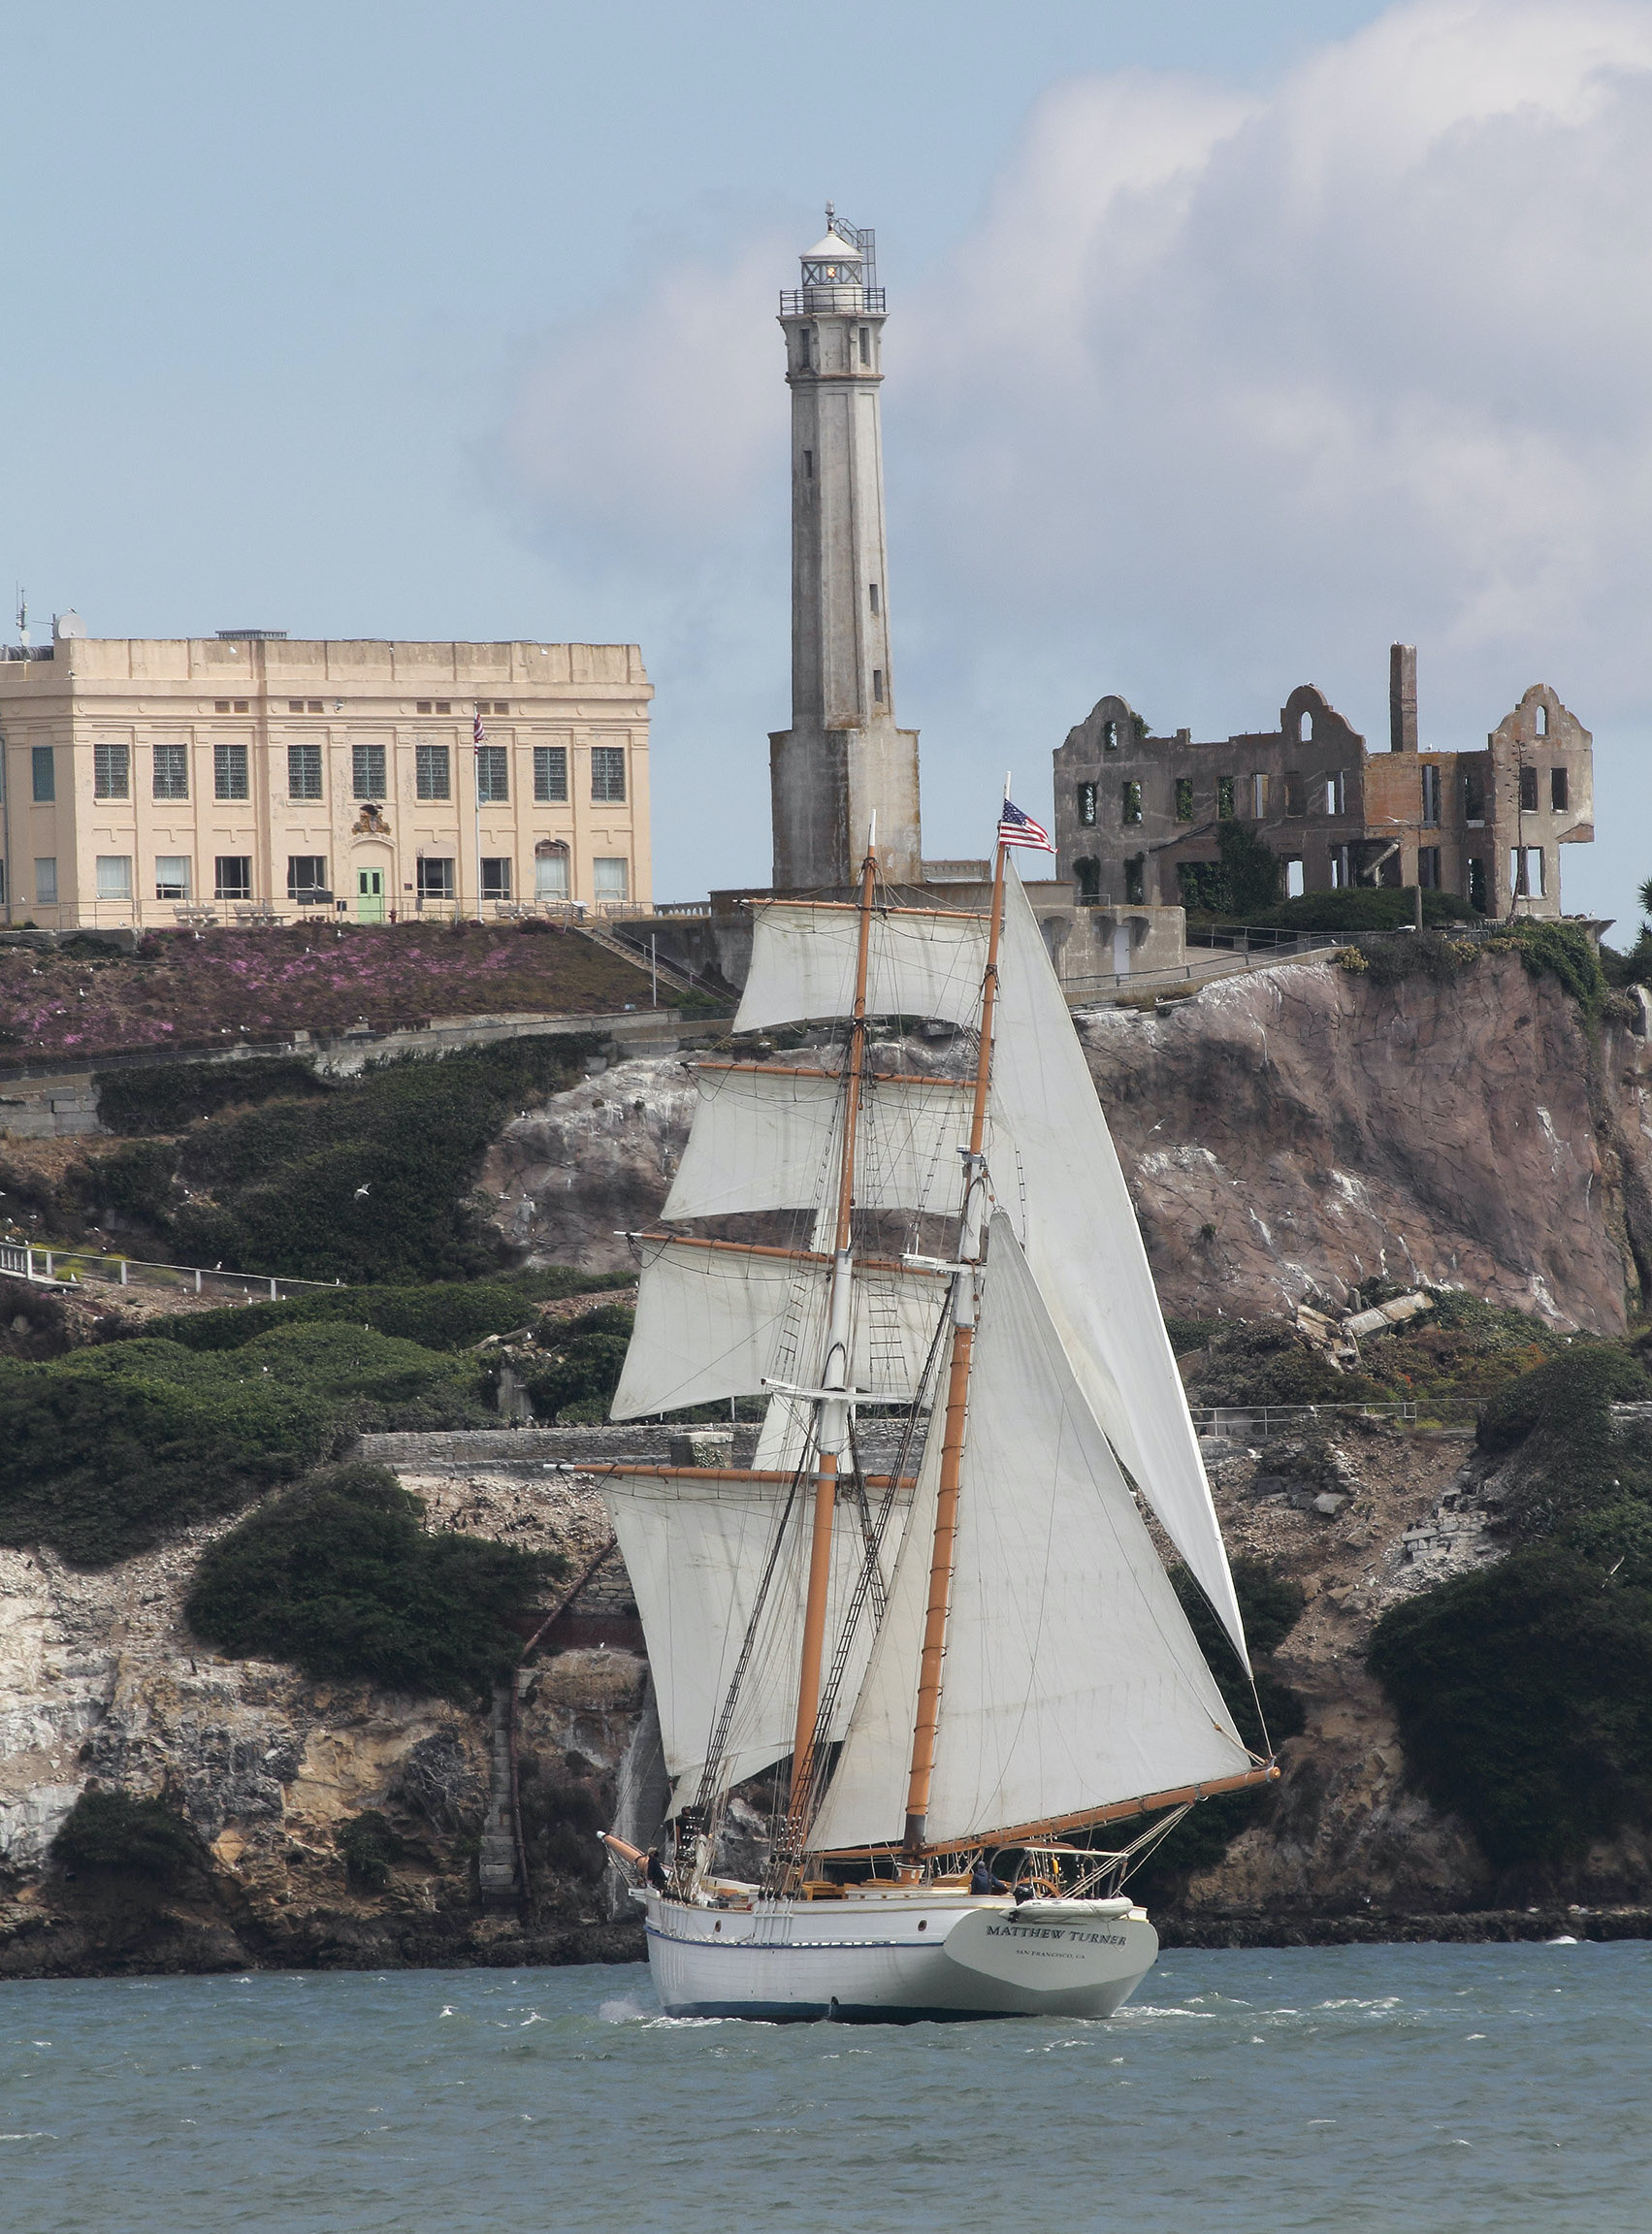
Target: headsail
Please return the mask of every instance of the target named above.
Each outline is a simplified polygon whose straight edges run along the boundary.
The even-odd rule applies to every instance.
[[[1245,1658],[1243,1627],[1218,1524],[1130,1197],[1077,1035],[1026,893],[1015,876],[1007,878],[991,1101],[1002,1129],[1014,1140],[1024,1220],[999,1153],[998,1190],[1023,1240],[1027,1262],[1097,1419]]]
[[[1093,1416],[1007,1220],[994,1221],[976,1341],[940,1723],[926,1833],[930,1847],[965,1846],[1007,1826],[1079,1816],[1147,1792],[1243,1774],[1251,1765],[1107,1441]],[[901,1834],[927,1570],[922,1536],[933,1504],[936,1459],[927,1453],[886,1617],[814,1838],[823,1850],[892,1842]]]

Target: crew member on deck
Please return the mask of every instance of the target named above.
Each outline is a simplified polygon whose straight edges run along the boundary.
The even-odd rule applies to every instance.
[[[972,1871],[970,1889],[972,1896],[1001,1895],[1007,1894],[1010,1889],[1006,1883],[990,1871],[984,1858],[977,1860]]]
[[[668,1878],[659,1847],[650,1849],[647,1860],[646,1874],[648,1884],[657,1891],[664,1894],[668,1890]]]

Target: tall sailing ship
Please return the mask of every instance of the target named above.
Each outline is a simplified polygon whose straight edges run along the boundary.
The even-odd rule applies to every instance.
[[[804,1060],[702,1063],[696,1120],[657,1230],[640,1236],[640,1301],[612,1416],[626,1420],[752,1395],[768,1400],[752,1467],[617,1466],[605,1490],[645,1629],[671,1792],[666,1843],[650,1858],[609,1833],[608,1848],[635,1877],[658,1995],[670,2014],[886,2021],[1034,2013],[1110,2017],[1151,1967],[1159,1941],[1124,1880],[1182,1808],[1277,1773],[1246,1744],[1194,1635],[1141,1508],[1150,1509],[1247,1667],[1240,1611],[1190,1418],[1118,1161],[1033,911],[999,844],[988,915],[892,904],[870,847],[854,902],[762,902],[734,1034],[831,1025]],[[755,1882],[719,1871],[730,1796],[766,1774],[772,1799],[764,1864]],[[974,1055],[962,1079],[872,1060],[901,1038],[889,1020],[950,1024]],[[788,1238],[756,1243],[679,1229],[754,1214]],[[1120,1847],[1106,1844],[1106,1826],[1150,1817],[1150,1829]]]

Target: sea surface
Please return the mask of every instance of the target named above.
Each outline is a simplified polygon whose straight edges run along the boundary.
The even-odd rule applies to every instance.
[[[1124,2013],[1108,2024],[1017,2022],[901,2027],[776,2026],[661,2018],[643,1966],[0,1984],[0,2223],[12,2234],[529,2234],[541,2229],[664,2234],[1096,2228],[1126,2234],[1281,2234],[1281,2230],[1642,2234],[1652,2227],[1652,1945],[1633,1944],[1168,1953]]]

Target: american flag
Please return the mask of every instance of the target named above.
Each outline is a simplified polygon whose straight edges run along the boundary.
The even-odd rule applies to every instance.
[[[480,708],[475,713],[473,719],[473,744],[480,747],[485,741],[485,732]]]
[[[1006,797],[1004,801],[997,832],[998,843],[1005,847],[1018,846],[1055,852],[1047,830]]]

